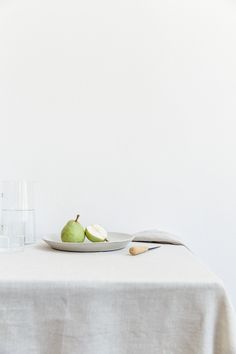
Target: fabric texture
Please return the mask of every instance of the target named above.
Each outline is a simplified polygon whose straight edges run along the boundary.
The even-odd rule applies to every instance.
[[[155,250],[134,257],[129,255],[128,248],[118,251],[86,254],[51,250],[46,244],[40,244],[26,247],[24,252],[0,255],[0,354],[164,354],[236,354],[234,312],[220,280],[201,263],[186,247],[166,244]]]

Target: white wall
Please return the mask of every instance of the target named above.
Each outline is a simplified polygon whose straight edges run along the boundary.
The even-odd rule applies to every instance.
[[[236,3],[231,0],[179,0],[122,0],[116,1],[104,0],[70,1],[52,0],[0,0],[0,169],[0,179],[25,178],[39,180],[38,223],[38,234],[60,229],[67,219],[80,212],[84,224],[98,222],[109,229],[133,232],[144,229],[157,227],[177,234],[224,279],[230,294],[236,305],[236,290],[234,278],[236,235],[235,211],[236,201],[235,129],[236,99]]]

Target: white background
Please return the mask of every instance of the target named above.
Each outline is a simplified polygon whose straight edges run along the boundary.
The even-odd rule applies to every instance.
[[[232,0],[179,0],[98,0],[77,1],[45,0],[0,0],[0,179],[24,178],[37,180],[39,193],[37,218],[38,234],[58,230],[79,211],[82,224],[99,223],[108,229],[133,232],[156,227],[179,235],[225,282],[232,299],[236,305],[235,273],[236,221],[235,151],[236,85],[236,3]]]

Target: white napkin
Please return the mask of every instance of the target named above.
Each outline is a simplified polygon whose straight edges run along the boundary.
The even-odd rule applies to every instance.
[[[133,234],[134,238],[133,241],[140,242],[159,243],[177,245],[181,245],[185,246],[185,244],[174,235],[167,232],[162,231],[154,229],[153,230],[149,230],[143,231]]]

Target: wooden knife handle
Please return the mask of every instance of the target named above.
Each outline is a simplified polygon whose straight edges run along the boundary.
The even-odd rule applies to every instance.
[[[137,247],[132,247],[129,249],[129,253],[134,256],[140,254],[141,254],[147,251],[148,249],[148,247],[144,246],[135,246]]]

